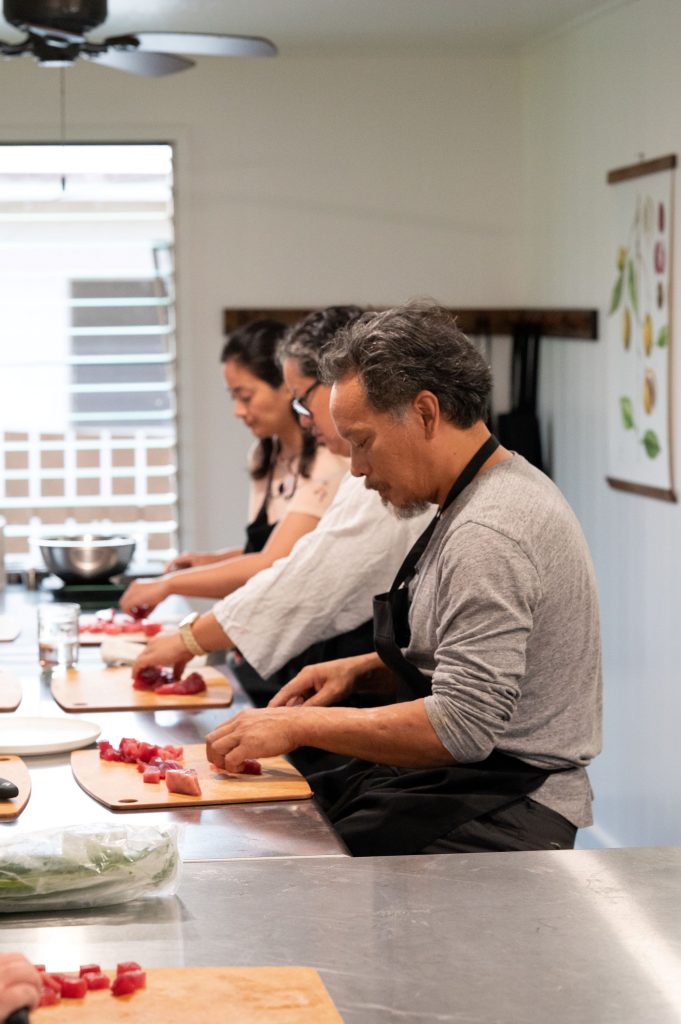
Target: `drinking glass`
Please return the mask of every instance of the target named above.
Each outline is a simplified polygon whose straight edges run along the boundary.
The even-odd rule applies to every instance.
[[[78,662],[79,648],[79,618],[81,609],[79,603],[54,603],[38,605],[38,630],[39,660],[42,668],[49,669],[58,666],[72,667]]]

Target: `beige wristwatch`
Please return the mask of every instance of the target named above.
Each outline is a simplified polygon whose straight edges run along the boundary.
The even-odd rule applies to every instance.
[[[179,625],[179,633],[188,651],[194,656],[202,656],[208,653],[201,646],[193,635],[192,626],[199,616],[199,612],[192,612],[183,619]]]

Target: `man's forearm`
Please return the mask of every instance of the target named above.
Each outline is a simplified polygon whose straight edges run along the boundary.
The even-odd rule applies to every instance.
[[[292,726],[297,746],[310,746],[376,763],[394,765],[400,767],[434,767],[454,764],[454,759],[441,743],[428,719],[423,699],[378,708],[364,709],[333,707],[307,707],[293,708],[286,712],[296,716]]]
[[[356,656],[356,661],[358,667],[355,690],[360,693],[394,694],[397,686],[397,677],[385,664],[377,653],[372,652],[367,654]]]

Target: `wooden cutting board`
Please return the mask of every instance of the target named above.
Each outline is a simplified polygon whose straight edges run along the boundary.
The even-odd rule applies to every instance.
[[[78,750],[71,753],[71,767],[77,782],[92,798],[114,810],[163,809],[186,805],[200,806],[222,804],[308,799],[313,795],[305,778],[283,757],[261,759],[263,770],[261,775],[227,775],[217,770],[206,760],[205,745],[197,744],[184,747],[183,766],[196,769],[202,792],[200,797],[172,793],[168,791],[164,781],[155,784],[143,782],[143,778],[136,765],[101,760],[98,750]]]
[[[16,639],[22,631],[18,620],[11,616],[2,614],[0,617],[0,642],[10,642]]]
[[[135,690],[132,685],[131,667],[105,667],[101,666],[56,671],[52,673],[51,690],[54,699],[65,710],[73,713],[116,710],[200,709],[230,706],[233,698],[233,687],[222,674],[212,667],[204,666],[200,670],[208,689],[202,693],[191,695],[157,695],[152,691]]]
[[[344,1024],[316,970],[306,967],[204,967],[200,968],[159,968],[146,970],[147,987],[128,996],[114,998],[108,990],[89,991],[83,1000],[64,1000],[56,1005],[31,1011],[31,1021],[40,1024],[141,1024],[194,1024],[199,1021],[219,1020],[221,1024]]]
[[[22,696],[22,689],[21,684],[17,677],[12,673],[8,671],[0,669],[0,712],[8,712],[13,711],[18,707],[21,702]]]
[[[97,634],[82,632],[79,635],[79,644],[86,647],[102,645],[100,644],[112,634],[115,638],[130,642],[146,644],[150,638],[142,632],[137,632],[110,634],[101,633]],[[155,636],[161,636],[164,634],[160,633]]]
[[[19,790],[19,794],[16,798],[9,800],[0,800],[0,821],[7,821],[17,818],[21,813],[28,802],[31,792],[31,784],[29,772],[24,762],[18,757],[10,755],[0,755],[0,778],[7,779],[15,784]]]

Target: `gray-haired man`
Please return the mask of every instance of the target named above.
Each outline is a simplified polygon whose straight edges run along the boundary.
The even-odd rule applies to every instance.
[[[244,712],[208,735],[209,759],[233,770],[243,759],[287,752],[306,744],[357,758],[347,766],[312,778],[315,794],[351,851],[357,855],[572,847],[577,828],[591,823],[591,792],[585,768],[600,748],[601,677],[598,602],[592,566],[579,523],[555,485],[523,459],[501,448],[483,423],[491,386],[488,368],[446,311],[434,307],[410,306],[364,316],[335,338],[324,359],[324,375],[333,384],[332,411],[339,432],[351,445],[351,469],[401,515],[416,514],[432,501],[440,507],[436,518],[403,564],[390,591],[375,600],[376,653],[305,668],[265,710]],[[395,703],[370,710],[332,706],[368,679],[385,684],[395,695]]]

